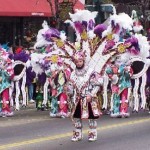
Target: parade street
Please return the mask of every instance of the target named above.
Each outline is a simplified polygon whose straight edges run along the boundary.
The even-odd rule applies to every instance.
[[[150,150],[150,0],[0,0],[0,68],[0,150]]]
[[[138,113],[133,113],[130,118],[112,118],[108,115],[103,115],[98,121],[98,140],[95,142],[88,142],[87,137],[88,128],[87,121],[83,121],[83,132],[84,136],[82,141],[77,142],[73,142],[70,140],[72,135],[72,131],[73,127],[70,118],[49,118],[49,111],[38,111],[35,109],[22,109],[19,111],[17,111],[13,117],[0,118],[0,149],[9,150],[42,150],[40,149],[47,150],[78,150],[82,149],[83,150],[134,150],[150,150],[150,115],[147,111],[143,111]]]

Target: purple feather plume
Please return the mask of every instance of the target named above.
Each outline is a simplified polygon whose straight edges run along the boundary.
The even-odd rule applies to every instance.
[[[118,33],[120,29],[120,27],[118,23],[114,26],[113,30],[115,32],[113,33]]]
[[[101,38],[102,38],[102,34],[104,30],[105,31],[107,29],[106,25],[102,24],[97,25],[94,29],[94,33]]]
[[[9,53],[9,56],[8,56],[12,61],[14,58],[14,54],[13,53]]]
[[[112,40],[110,40],[110,42],[109,40],[105,46],[104,50],[103,51],[103,55],[107,54],[111,51],[109,50],[112,50],[113,46],[114,48],[115,42]]]
[[[75,29],[81,34],[83,32],[83,28],[82,24],[78,21],[76,22],[74,22]]]
[[[82,21],[82,23],[83,29],[87,30],[88,25],[87,21]]]
[[[93,20],[92,19],[89,21],[88,28],[90,30],[92,30],[94,28],[95,24]]]
[[[132,38],[128,38],[125,42],[125,44],[130,44],[131,45],[128,49],[129,52],[135,54],[135,55],[139,54],[140,50],[138,42],[138,39],[134,37],[130,37]]]
[[[55,37],[59,38],[60,37],[60,33],[57,29],[53,28],[51,28],[47,30],[43,36],[45,37],[45,40],[50,41],[51,41],[52,36],[53,37]]]
[[[17,61],[18,60],[24,62],[24,63],[28,61],[29,57],[30,57],[28,53],[27,55],[27,53],[23,51],[17,54],[14,54],[14,60]]]
[[[111,22],[112,29],[113,28],[115,27],[115,23],[113,19]]]

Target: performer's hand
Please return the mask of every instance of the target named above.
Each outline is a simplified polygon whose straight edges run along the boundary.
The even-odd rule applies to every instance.
[[[87,95],[86,98],[87,102],[91,102],[92,98],[91,95]]]

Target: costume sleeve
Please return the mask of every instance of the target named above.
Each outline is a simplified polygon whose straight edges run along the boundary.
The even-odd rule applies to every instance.
[[[91,92],[90,94],[92,97],[96,96],[96,95],[100,88],[99,86],[95,86]]]

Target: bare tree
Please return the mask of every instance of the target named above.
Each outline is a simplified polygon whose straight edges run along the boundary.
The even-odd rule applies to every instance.
[[[50,5],[51,13],[52,11],[52,16],[54,16],[55,15],[52,2],[51,0],[47,0],[47,1]]]

